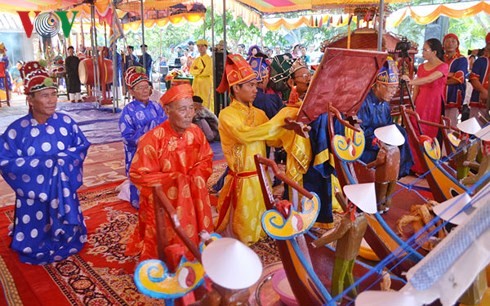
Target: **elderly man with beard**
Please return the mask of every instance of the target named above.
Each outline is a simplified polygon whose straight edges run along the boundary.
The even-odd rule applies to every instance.
[[[144,135],[140,141],[130,169],[130,179],[137,186],[141,193],[138,223],[128,244],[127,252],[130,256],[140,254],[140,260],[157,258],[157,243],[156,230],[155,203],[152,195],[153,187],[160,186],[174,208],[181,225],[190,239],[195,243],[199,243],[199,232],[205,230],[209,232],[213,232],[213,225],[209,195],[206,184],[208,179],[212,173],[212,163],[213,153],[209,144],[200,128],[192,123],[194,112],[193,92],[190,85],[186,84],[171,87],[159,100],[164,106],[168,119],[151,131]],[[175,244],[185,247],[172,228],[170,219],[165,217],[165,229],[168,243],[165,247]],[[187,259],[193,259],[192,253],[186,252]]]

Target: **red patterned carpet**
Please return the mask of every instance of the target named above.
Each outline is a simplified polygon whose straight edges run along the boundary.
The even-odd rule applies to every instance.
[[[0,295],[0,305],[144,305],[161,304],[160,302],[146,297],[138,293],[133,283],[131,275],[136,263],[135,258],[124,256],[127,237],[136,222],[136,210],[131,207],[129,203],[118,200],[114,189],[118,182],[106,184],[100,187],[89,188],[81,192],[82,206],[89,233],[89,239],[82,252],[63,261],[44,266],[33,266],[20,263],[16,254],[9,247],[8,226],[13,218],[13,207],[0,208],[0,269],[2,273],[1,281],[4,295]]]
[[[16,253],[9,248],[8,226],[12,223],[14,213],[12,206],[0,208],[0,283],[4,293],[0,295],[0,305],[111,305],[162,305],[162,301],[149,298],[139,293],[133,283],[132,274],[138,259],[124,255],[126,242],[136,223],[137,217],[137,211],[126,202],[119,200],[114,188],[120,183],[118,181],[100,186],[86,188],[80,192],[81,203],[88,230],[88,242],[80,253],[60,262],[42,266],[33,266],[20,263]],[[268,239],[254,246],[254,250],[258,253],[265,265],[279,261],[278,255],[272,240]],[[213,182],[224,168],[224,163],[217,163]],[[267,296],[270,290],[264,290],[260,293]],[[272,270],[268,267],[267,274]],[[256,287],[250,289],[255,292]]]
[[[79,193],[88,229],[88,241],[82,252],[63,261],[44,266],[33,266],[20,263],[16,254],[9,249],[10,239],[8,235],[8,227],[13,218],[13,194],[4,181],[0,179],[0,286],[3,290],[0,294],[0,305],[158,305],[163,305],[162,301],[154,300],[140,294],[135,287],[131,277],[138,258],[124,256],[126,242],[137,220],[137,211],[126,202],[119,200],[115,188],[125,179],[122,142],[107,144],[91,146],[84,167],[84,184]],[[279,256],[275,245],[271,239],[266,239],[251,247],[262,260],[264,267],[263,277],[251,290],[251,302],[255,305],[258,298],[263,305],[281,305],[270,284],[271,275],[281,267]],[[396,219],[402,212],[407,210],[407,204],[421,202],[413,193],[403,192],[396,196],[398,204],[386,215],[387,219]],[[214,165],[214,170],[207,187],[211,187],[227,166],[223,161],[216,161]],[[329,274],[323,271],[324,276]]]

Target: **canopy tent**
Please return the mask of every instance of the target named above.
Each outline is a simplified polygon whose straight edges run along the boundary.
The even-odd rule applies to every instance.
[[[369,0],[235,0],[250,7],[251,7],[262,14],[273,14],[306,10],[311,11],[315,11],[336,8],[343,8],[351,6],[358,6],[365,5],[378,6],[381,1]],[[394,3],[407,2],[410,0],[385,0],[384,3]]]
[[[87,1],[79,0],[45,0],[41,1],[23,0],[0,0],[0,5],[3,11],[15,12],[16,11],[53,11],[61,9],[64,10],[73,8],[77,7],[77,10],[82,10],[90,14],[90,4],[84,3]],[[106,15],[111,3],[111,0],[96,0],[94,4],[96,8],[98,14],[103,16]]]
[[[202,3],[197,2],[186,5],[180,3],[169,5],[172,1],[163,3],[160,1],[144,1],[145,14],[143,19],[145,28],[149,28],[155,26],[164,26],[170,23],[175,25],[185,21],[186,22],[197,22],[203,20],[205,15],[206,9]],[[124,32],[129,30],[136,31],[141,28],[141,3],[139,2],[129,2],[123,3],[117,6],[118,11],[123,11],[128,12],[122,20]]]
[[[406,17],[410,16],[417,24],[428,24],[433,22],[441,15],[453,18],[460,18],[473,16],[481,12],[485,12],[490,15],[490,3],[487,1],[481,0],[483,1],[460,2],[456,3],[433,5],[416,6],[414,7],[409,6],[398,10],[392,13],[387,19],[387,24],[392,27],[397,27]]]

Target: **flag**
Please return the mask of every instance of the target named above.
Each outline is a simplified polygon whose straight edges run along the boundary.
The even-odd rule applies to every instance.
[[[343,18],[341,14],[340,17],[338,20],[337,25],[339,26],[343,24]]]
[[[330,26],[333,20],[332,16],[329,16],[327,20],[327,27],[331,27]]]
[[[116,43],[118,39],[123,38],[124,38],[124,32],[119,18],[118,17],[116,12],[114,10],[113,13],[113,21],[110,33],[110,40],[109,42],[110,46],[111,46]]]

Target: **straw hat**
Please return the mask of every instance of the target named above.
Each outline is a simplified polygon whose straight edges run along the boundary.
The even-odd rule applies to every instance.
[[[484,141],[490,141],[490,125],[487,125],[487,126],[480,130],[476,133],[475,134],[476,137]]]
[[[433,208],[433,212],[441,218],[454,224],[458,225],[462,223],[469,218],[474,209],[473,207],[468,207],[466,210],[462,211],[463,207],[471,201],[471,197],[467,193],[463,193],[444,202],[437,205]]]
[[[207,274],[213,282],[223,287],[230,289],[243,289],[251,286],[260,278],[262,271],[262,264],[257,254],[244,244],[236,239],[228,238],[222,238],[214,241],[204,248],[202,255],[202,264]]]
[[[480,124],[479,124],[477,119],[475,117],[471,117],[471,118],[457,124],[457,128],[461,131],[467,134],[473,135],[478,132],[481,128]]]
[[[408,292],[398,291],[364,291],[359,294],[356,298],[355,305],[358,306],[389,306],[387,305],[407,306],[422,305],[417,300],[414,295]]]
[[[399,146],[405,143],[405,139],[401,133],[396,126],[396,125],[393,124],[375,129],[374,133],[377,138],[384,143],[395,146]]]
[[[373,214],[377,212],[376,200],[375,183],[365,183],[363,184],[359,184],[345,185],[343,189],[345,194],[349,200],[361,210],[367,213]]]

